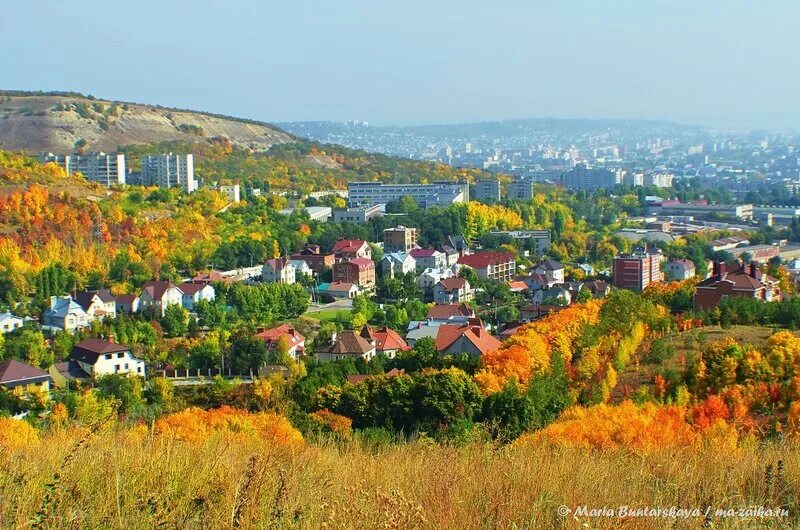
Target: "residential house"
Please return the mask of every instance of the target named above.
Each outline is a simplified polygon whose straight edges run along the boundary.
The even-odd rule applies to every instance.
[[[340,239],[336,241],[332,250],[337,260],[343,260],[361,258],[371,259],[372,255],[371,248],[367,242],[363,240]]]
[[[394,358],[397,353],[411,349],[403,338],[394,330],[386,326],[375,328],[368,326],[364,326],[361,331],[360,335],[375,345],[376,354],[385,356],[389,358]]]
[[[416,263],[417,271],[421,272],[430,268],[435,269],[447,267],[445,254],[434,249],[412,249],[409,253]]]
[[[88,374],[95,377],[112,374],[127,374],[145,377],[145,362],[134,355],[130,347],[101,339],[87,339],[74,345],[69,359],[76,362]]]
[[[511,292],[516,293],[522,293],[529,290],[528,283],[527,285],[526,281],[518,279],[507,282],[507,284]]]
[[[361,333],[351,330],[348,330],[332,334],[331,339],[328,344],[318,349],[317,354],[318,361],[335,361],[350,358],[356,359],[361,358],[367,361],[371,360],[376,354],[376,346],[374,340],[363,337]]]
[[[585,263],[581,264],[580,264],[576,267],[579,269],[583,272],[586,277],[590,277],[595,275],[595,270],[593,266],[589,264]]]
[[[466,266],[474,270],[479,278],[490,280],[506,282],[514,278],[516,271],[516,262],[512,254],[507,252],[493,251],[484,251],[462,256],[457,263],[462,266]]]
[[[90,377],[77,361],[63,361],[51,365],[48,371],[55,386],[59,388],[71,387],[75,381],[82,383],[90,379]]]
[[[204,271],[199,273],[191,279],[191,283],[206,283],[221,282],[230,283],[232,278],[223,276],[221,272],[214,270],[209,271]]]
[[[359,292],[359,288],[354,284],[347,282],[331,282],[320,286],[320,291],[327,293],[330,296],[336,298],[342,298],[353,299]]]
[[[118,295],[115,300],[117,314],[124,313],[131,314],[140,312],[140,297],[134,294]]]
[[[532,272],[529,276],[525,277],[524,281],[527,285],[528,289],[531,293],[543,289],[548,288],[556,283],[556,282],[547,277],[545,273]]]
[[[301,334],[292,326],[288,324],[283,324],[276,327],[260,330],[255,336],[264,340],[269,350],[273,350],[282,339],[285,343],[289,354],[295,360],[302,356],[305,350],[305,337]]]
[[[445,267],[451,267],[457,264],[458,260],[461,255],[457,250],[452,247],[448,245],[441,245],[438,250],[445,256]]]
[[[565,267],[559,262],[555,260],[547,260],[535,266],[533,270],[534,273],[544,274],[548,280],[548,285],[552,285],[554,283],[560,283],[565,281]]]
[[[456,271],[452,268],[441,268],[437,269],[427,269],[417,276],[416,280],[416,284],[419,289],[426,293],[430,291],[431,293],[434,286],[442,280],[456,276]]]
[[[333,271],[333,278],[334,282],[338,282],[353,283],[363,290],[373,290],[376,281],[375,274],[375,266],[373,261],[368,258],[355,258],[347,261],[342,261],[334,264]]]
[[[9,312],[0,313],[0,334],[3,334],[22,328],[24,324],[24,319],[21,318],[14,315]]]
[[[469,245],[466,239],[463,235],[450,235],[445,238],[442,244],[450,247],[454,249],[462,256],[470,253]]]
[[[0,362],[0,387],[4,388],[17,396],[21,396],[33,393],[38,391],[49,392],[52,380],[50,375],[46,372],[37,368],[13,359]]]
[[[140,310],[144,313],[163,317],[169,305],[183,305],[183,294],[179,288],[171,282],[153,280],[145,283],[142,288],[142,291],[139,297]]]
[[[292,284],[296,282],[296,269],[288,259],[284,258],[274,258],[266,261],[262,268],[262,282],[267,283]]]
[[[389,278],[393,278],[398,276],[402,276],[410,272],[416,272],[416,264],[415,260],[410,254],[398,252],[385,254],[381,261],[381,270],[384,277]]]
[[[298,275],[310,278],[314,275],[314,271],[308,264],[305,260],[299,259],[290,259],[290,264],[295,267],[295,272],[296,278]]]
[[[335,255],[332,253],[326,254],[322,253],[319,245],[309,244],[305,244],[301,250],[290,256],[290,260],[302,260],[311,268],[314,274],[318,275],[323,272],[326,268],[331,268],[335,261]]]
[[[87,314],[90,320],[101,320],[107,316],[112,319],[116,317],[116,301],[114,296],[106,289],[99,290],[80,291],[75,294],[75,300],[84,310]]]
[[[429,321],[449,322],[456,321],[463,322],[475,317],[475,311],[464,303],[455,303],[453,304],[436,305],[430,308],[426,316]]]
[[[398,252],[407,253],[416,247],[417,239],[417,229],[399,226],[398,227],[385,229],[383,233],[384,248],[384,252]]]
[[[215,290],[210,284],[198,283],[192,283],[188,282],[180,285],[179,288],[182,294],[182,304],[184,308],[190,311],[194,311],[195,304],[196,304],[204,300],[209,301],[213,301],[216,295]]]
[[[574,301],[570,291],[561,284],[560,285],[562,286],[556,285],[535,291],[532,296],[532,301],[534,304],[555,305],[561,305],[568,306]]]
[[[433,288],[433,299],[436,304],[458,304],[472,301],[474,297],[474,291],[466,279],[457,277],[441,279]]]
[[[444,324],[439,326],[435,341],[437,351],[444,355],[455,355],[468,354],[474,356],[480,356],[495,350],[503,343],[484,329],[480,319],[473,319],[469,322],[461,324]]]
[[[672,281],[680,281],[689,279],[695,277],[695,265],[691,260],[685,259],[676,259],[666,263],[663,268],[667,280]]]
[[[768,301],[780,301],[782,296],[778,280],[760,271],[754,263],[745,264],[738,260],[729,266],[722,262],[715,262],[711,277],[697,284],[694,299],[695,309],[704,310],[716,307],[723,298],[730,297],[745,297]]]
[[[90,324],[91,320],[82,307],[68,295],[63,296],[51,296],[49,307],[43,312],[43,326],[64,330],[73,333],[78,329],[82,329]]]
[[[606,297],[611,289],[611,285],[605,281],[599,280],[589,280],[583,282],[584,289],[588,289],[592,294],[593,298],[597,299],[601,299]]]

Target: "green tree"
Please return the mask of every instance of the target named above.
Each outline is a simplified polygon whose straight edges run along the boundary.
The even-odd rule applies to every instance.
[[[166,335],[172,337],[181,337],[187,334],[189,326],[189,312],[179,304],[169,304],[165,310],[164,315],[160,321]]]

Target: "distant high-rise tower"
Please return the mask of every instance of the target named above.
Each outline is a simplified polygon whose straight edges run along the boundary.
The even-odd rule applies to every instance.
[[[192,154],[182,155],[169,153],[169,154],[144,156],[141,160],[142,170],[142,182],[146,185],[156,185],[163,188],[179,187],[189,194],[197,189],[197,183],[194,178]]]

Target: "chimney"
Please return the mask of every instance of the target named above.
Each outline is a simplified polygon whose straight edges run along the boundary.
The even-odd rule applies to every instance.
[[[335,331],[331,333],[331,344],[335,343],[337,338],[337,332]]]
[[[758,270],[755,262],[751,262],[749,266],[750,270],[750,274],[749,274],[752,278],[757,279],[757,274]]]

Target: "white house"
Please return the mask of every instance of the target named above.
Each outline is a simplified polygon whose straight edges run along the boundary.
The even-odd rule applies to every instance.
[[[178,305],[183,305],[183,294],[180,289],[169,281],[149,281],[143,285],[142,292],[139,298],[139,304],[141,312],[146,313],[150,313],[163,317],[168,306],[173,304]]]
[[[295,269],[295,276],[300,275],[308,277],[312,277],[314,273],[313,269],[310,267],[306,261],[298,259],[292,259],[288,261]]]
[[[215,299],[215,290],[210,284],[204,283],[194,283],[188,282],[178,286],[182,293],[182,304],[184,308],[193,312],[195,304],[203,300],[212,301]]]
[[[125,374],[145,377],[145,362],[133,355],[131,349],[127,346],[100,339],[87,339],[74,345],[72,351],[70,360],[77,362],[86,373],[95,377],[112,374]]]
[[[91,320],[101,320],[107,317],[112,319],[116,317],[116,298],[106,289],[82,291],[76,293],[75,300],[84,310]]]
[[[78,303],[73,300],[71,296],[66,295],[64,296],[51,296],[49,308],[44,311],[43,316],[43,325],[46,326],[67,331],[72,333],[89,325],[91,321],[90,317]]]
[[[416,272],[416,260],[409,254],[401,252],[396,252],[385,254],[381,261],[381,267],[384,277],[392,278],[404,275],[409,272]]]
[[[561,283],[565,281],[565,267],[560,262],[553,260],[547,260],[537,265],[533,269],[534,273],[544,274],[547,278],[550,285],[557,283]]]
[[[434,269],[430,268],[423,271],[416,279],[417,286],[420,290],[425,291],[429,289],[433,289],[434,286],[443,279],[450,278],[456,276],[455,271],[451,268],[442,268]]]
[[[116,297],[116,309],[117,313],[125,313],[130,314],[140,312],[140,297],[134,294],[124,294]]]
[[[447,266],[447,255],[435,249],[420,249],[412,249],[409,253],[416,262],[416,268],[420,271],[431,268],[432,269],[443,268]]]
[[[465,278],[453,277],[440,280],[433,288],[433,299],[436,304],[457,304],[463,302],[468,302],[473,299],[474,293],[469,283]]]
[[[262,281],[266,283],[272,283],[293,284],[296,280],[296,270],[290,261],[285,258],[275,258],[266,261],[262,268]]]
[[[664,266],[664,270],[667,280],[675,281],[686,280],[695,276],[696,272],[694,263],[692,261],[685,259],[677,259],[667,262]]]
[[[4,334],[15,330],[23,327],[24,323],[24,319],[21,318],[14,315],[9,312],[0,313],[0,334]]]

